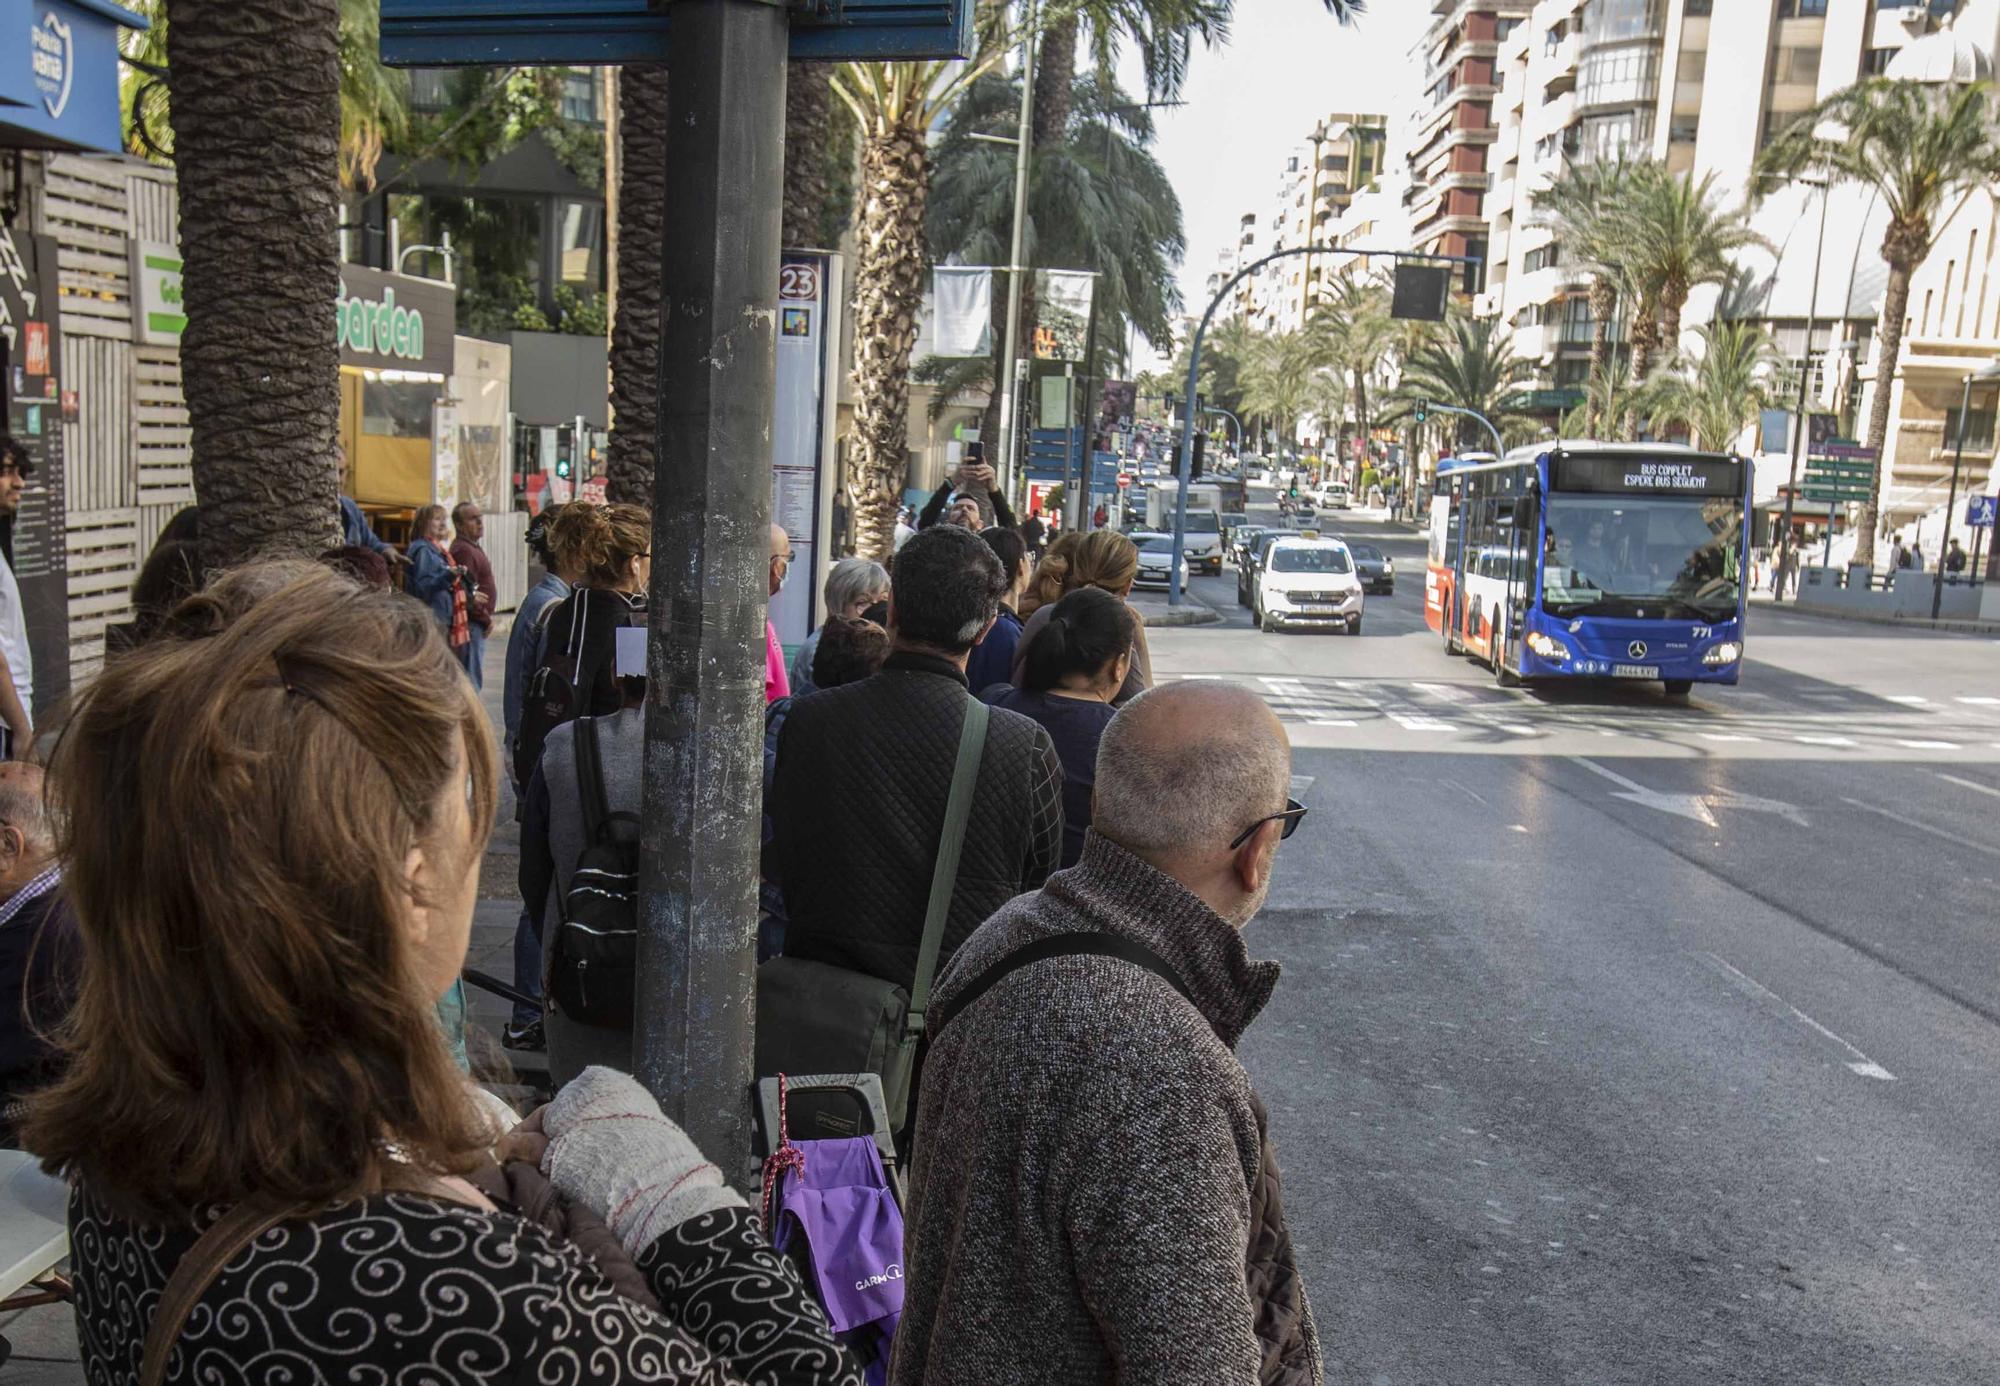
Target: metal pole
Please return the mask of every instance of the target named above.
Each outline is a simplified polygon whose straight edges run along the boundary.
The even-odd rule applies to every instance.
[[[1944,575],[1944,556],[1949,544],[1964,448],[1969,422],[1971,390],[1976,373],[1968,373],[1963,383],[1961,413],[1947,504],[1944,514],[1944,529],[1934,561],[1934,586],[1931,619],[1935,622],[1940,618]]]
[[[1491,421],[1478,411],[1459,407],[1430,403],[1429,407],[1431,411],[1473,419],[1486,429],[1494,442],[1496,458],[1505,456],[1505,449],[1497,429]]]
[[[1817,294],[1823,258],[1830,189],[1830,182],[1821,184],[1822,202],[1819,232],[1805,328],[1804,364],[1799,385],[1796,431],[1790,451],[1790,476],[1787,488],[1774,600],[1780,602],[1784,599],[1787,560],[1794,543],[1794,500],[1799,484],[1799,475],[1807,428],[1807,400],[1813,354],[1813,336],[1816,326]]]
[[[704,1152],[740,1183],[752,1151],[751,1103],[759,807],[753,791],[761,776],[764,630],[768,596],[769,449],[775,399],[775,304],[779,264],[788,21],[786,10],[754,0],[679,0],[670,10],[669,100],[673,135],[666,160],[658,430],[645,739],[644,811],[634,1052],[636,1074]]]
[[[1094,477],[1095,457],[1095,410],[1098,337],[1098,308],[1102,278],[1092,281],[1091,309],[1087,322],[1086,356],[1081,417],[1074,422],[1082,424],[1083,440],[1080,485],[1069,487],[1066,477],[1064,528],[1081,531],[1082,519],[1087,509]]]
[[[1983,527],[1974,527],[1975,538],[1969,573],[1971,584],[1976,587],[1983,584],[1983,578],[1980,567],[1982,542],[1985,531]]]
[[[1037,27],[1038,0],[1028,0],[1027,20],[1022,37],[1022,96],[1019,116],[1015,188],[1008,269],[1008,299],[1000,397],[997,469],[1004,494],[1013,496],[1016,471],[1014,457],[1018,428],[1015,416],[1015,392],[1022,289],[1025,225],[1032,156],[1032,126],[1035,68],[1033,43]]]

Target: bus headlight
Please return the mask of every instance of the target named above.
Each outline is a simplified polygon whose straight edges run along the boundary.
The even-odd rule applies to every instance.
[[[1725,641],[1711,646],[1703,655],[1703,665],[1710,667],[1719,667],[1737,662],[1741,657],[1743,648],[1741,642]]]
[[[1563,643],[1540,631],[1531,631],[1526,638],[1526,643],[1530,651],[1539,657],[1554,661],[1563,661],[1569,658],[1569,651]]]

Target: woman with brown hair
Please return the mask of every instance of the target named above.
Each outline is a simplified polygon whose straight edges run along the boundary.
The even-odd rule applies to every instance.
[[[91,1382],[402,1378],[471,1382],[575,1379],[620,1383],[860,1382],[819,1312],[716,1171],[630,1078],[593,1069],[513,1138],[572,1203],[600,1215],[642,1272],[658,1309],[627,1300],[575,1244],[492,1202],[470,1182],[494,1137],[437,1033],[431,1001],[461,969],[498,788],[488,720],[428,614],[398,597],[365,591],[329,570],[249,569],[194,599],[153,643],[111,662],[81,698],[50,769],[86,966],[63,1034],[64,1076],[28,1103],[25,1144],[73,1184],[70,1223],[79,1343]]]
[[[615,675],[616,631],[621,627],[646,625],[653,517],[646,508],[628,504],[598,505],[581,502],[565,505],[548,530],[550,551],[563,555],[578,578],[572,594],[546,612],[542,652],[526,690],[514,750],[515,783],[526,786],[531,780],[549,730],[580,716],[603,716],[619,711],[623,700]]]
[[[1015,648],[1011,682],[1018,688],[1026,687],[1025,674],[1030,644],[1051,619],[1055,602],[1068,593],[1087,587],[1099,588],[1128,603],[1138,571],[1138,553],[1133,541],[1116,530],[1101,529],[1074,536],[1074,544],[1064,548],[1065,534],[1044,555],[1031,590],[1043,598],[1025,625]],[[1141,615],[1133,609],[1134,636],[1127,675],[1112,704],[1121,707],[1151,686],[1150,656]],[[1058,588],[1051,597],[1049,588]]]
[[[447,511],[441,504],[418,507],[413,521],[411,542],[405,547],[409,567],[404,579],[405,591],[426,605],[447,635],[449,645],[456,655],[469,646],[470,636],[463,582],[467,571],[453,563],[447,544]]]

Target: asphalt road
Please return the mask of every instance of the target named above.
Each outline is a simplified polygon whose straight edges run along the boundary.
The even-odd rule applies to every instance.
[[[2000,864],[2000,650],[1990,638],[1932,635],[1753,611],[1744,683],[1671,705],[1655,686],[1501,690],[1483,664],[1445,655],[1422,621],[1422,545],[1411,532],[1345,516],[1323,527],[1381,541],[1401,570],[1393,598],[1370,597],[1361,636],[1257,633],[1236,605],[1233,571],[1194,589],[1229,618],[1219,626],[1149,632],[1157,674],[1237,679],[1261,690],[1287,723],[1311,816],[1284,849],[1271,905],[1248,933],[1253,953],[1283,961],[1286,977],[1242,1052],[1274,1115],[1293,1226],[1336,1383],[1970,1383],[2000,1379],[2000,953],[1991,916]]]

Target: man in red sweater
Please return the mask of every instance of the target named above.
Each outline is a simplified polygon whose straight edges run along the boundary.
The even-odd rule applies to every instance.
[[[462,501],[452,511],[455,535],[450,551],[453,562],[467,571],[473,584],[467,610],[470,641],[462,653],[467,669],[475,688],[483,688],[483,651],[497,603],[497,590],[491,564],[481,545],[484,531],[483,512],[474,501]]]

